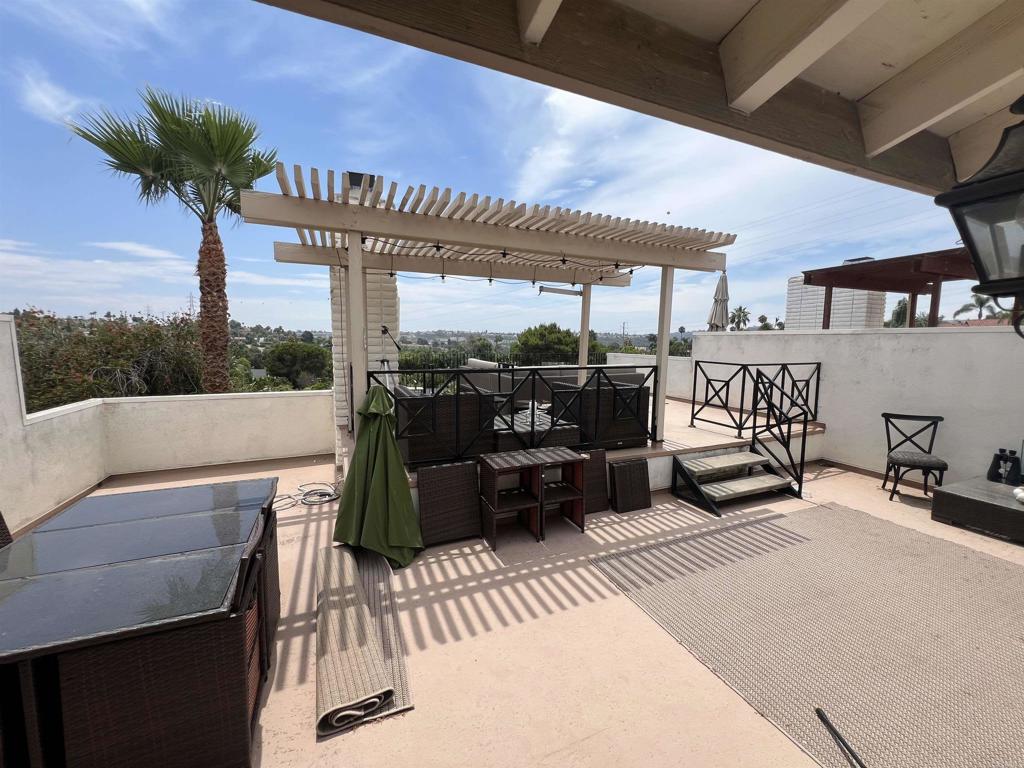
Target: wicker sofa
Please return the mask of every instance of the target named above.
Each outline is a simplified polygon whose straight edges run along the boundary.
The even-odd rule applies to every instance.
[[[583,387],[574,382],[552,381],[552,410],[563,420],[570,419],[579,423],[581,431],[581,444],[608,449],[646,446],[650,422],[650,387],[644,384],[644,375],[637,373],[617,373],[611,377],[614,387],[605,380],[590,381]]]

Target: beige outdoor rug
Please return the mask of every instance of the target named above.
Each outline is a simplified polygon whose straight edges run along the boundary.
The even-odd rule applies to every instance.
[[[734,524],[636,550],[594,558],[595,565],[652,618],[822,765],[839,768],[851,765],[813,712],[820,705],[869,768],[1024,768],[1024,567],[833,504],[789,514]]]
[[[320,550],[317,561],[316,698],[316,729],[318,737],[334,734],[371,720],[413,708],[405,668],[405,654],[391,584],[392,571],[384,557],[338,545]]]

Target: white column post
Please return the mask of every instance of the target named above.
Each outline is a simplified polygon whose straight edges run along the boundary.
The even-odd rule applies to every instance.
[[[583,369],[588,363],[589,340],[590,324],[591,294],[592,285],[586,283],[582,288],[581,317],[578,356],[578,366]],[[578,382],[581,386],[585,382],[587,375],[587,371],[581,370],[578,373]]]
[[[362,240],[360,232],[348,231],[348,263],[346,280],[348,320],[348,341],[349,359],[352,371],[351,389],[354,417],[353,429],[357,431],[359,424],[357,410],[361,406],[367,390],[367,352],[365,318],[366,314]]]
[[[656,424],[655,441],[662,441],[664,437],[664,427],[668,373],[667,363],[671,334],[671,321],[674,275],[674,268],[665,266],[661,271],[661,283],[656,362],[658,367],[657,382],[655,393],[655,412]]]

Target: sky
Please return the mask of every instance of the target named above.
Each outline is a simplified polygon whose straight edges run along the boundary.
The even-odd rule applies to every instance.
[[[0,311],[34,307],[63,314],[177,312],[199,301],[194,267],[200,236],[199,222],[170,201],[148,207],[139,203],[133,183],[108,172],[97,149],[70,134],[65,121],[101,107],[125,114],[139,110],[138,91],[148,86],[226,104],[255,118],[261,129],[260,147],[275,147],[285,164],[368,171],[403,184],[419,184],[738,234],[727,254],[731,305],[743,304],[755,317],[784,318],[787,277],[859,256],[888,257],[956,246],[958,237],[947,213],[925,196],[876,183],[248,0],[2,0],[0,21]],[[295,232],[225,220],[220,226],[227,256],[230,309],[233,319],[295,329],[330,329],[327,268],[274,263],[272,242],[295,239]],[[579,298],[538,294],[537,287],[399,276],[402,331],[442,329],[513,332],[541,321],[577,326]],[[594,289],[591,328],[652,333],[657,325],[659,272],[650,268],[637,271],[631,287]],[[718,275],[676,271],[672,327],[704,328]],[[969,281],[946,284],[940,310],[948,317],[969,298]],[[271,175],[256,188],[278,191]],[[899,297],[888,295],[887,313]]]

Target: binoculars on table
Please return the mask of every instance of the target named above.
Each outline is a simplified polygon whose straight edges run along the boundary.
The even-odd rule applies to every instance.
[[[1002,448],[994,455],[987,474],[987,480],[1012,485],[1021,485],[1021,457],[1017,455],[1017,451]]]

